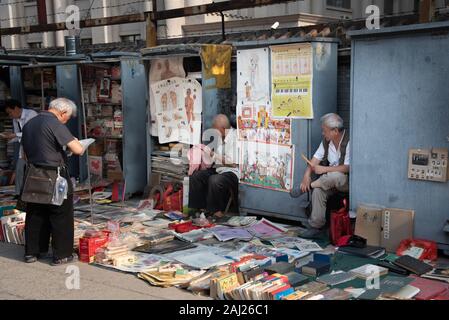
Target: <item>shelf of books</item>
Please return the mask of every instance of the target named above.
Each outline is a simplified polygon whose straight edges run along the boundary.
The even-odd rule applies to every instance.
[[[26,98],[26,106],[29,108],[39,112],[43,110],[47,110],[50,102],[57,97],[56,74],[56,67],[49,67],[47,68],[27,68],[23,69],[23,81]]]
[[[98,181],[106,180],[111,181],[123,181],[123,153],[122,149],[123,145],[123,117],[120,64],[111,64],[96,66],[82,66],[81,68],[83,83],[83,93],[85,105],[87,132],[88,138],[93,138],[97,141],[89,147],[89,156],[88,163],[90,168],[91,178],[94,183]]]
[[[2,186],[10,184],[13,163],[14,153],[14,144],[10,143],[6,139],[0,138],[0,173],[1,171],[0,180],[0,185]],[[0,77],[0,102],[3,108],[3,105],[6,100],[11,98],[10,90],[8,86],[8,73],[6,70],[2,70]],[[13,125],[12,121],[5,112],[0,112],[0,132],[13,132]]]

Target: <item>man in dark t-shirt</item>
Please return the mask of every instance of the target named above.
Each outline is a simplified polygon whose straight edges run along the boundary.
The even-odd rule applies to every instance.
[[[50,235],[52,239],[53,259],[52,265],[58,265],[72,261],[74,257],[73,252],[74,223],[73,214],[73,188],[67,166],[67,157],[63,147],[67,148],[76,155],[82,155],[84,151],[82,146],[65,125],[71,117],[76,115],[76,105],[70,100],[63,98],[59,98],[51,101],[48,112],[42,112],[26,124],[23,129],[22,142],[24,157],[28,163],[51,170],[56,170],[59,166],[61,175],[66,178],[69,188],[67,197],[61,206],[47,204],[27,203],[27,211],[25,227],[25,261],[29,263],[34,262],[42,255],[47,255]]]

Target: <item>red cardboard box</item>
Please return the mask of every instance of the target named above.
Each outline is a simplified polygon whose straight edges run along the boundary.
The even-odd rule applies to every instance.
[[[79,239],[79,259],[81,262],[90,263],[94,262],[96,250],[100,248],[105,246],[108,242],[109,238],[105,235],[101,237],[93,237],[89,238],[87,237],[83,237]]]

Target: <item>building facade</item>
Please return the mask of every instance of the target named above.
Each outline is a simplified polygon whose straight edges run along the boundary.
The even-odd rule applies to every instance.
[[[225,24],[226,32],[234,32],[269,29],[275,22],[279,22],[279,28],[285,28],[316,24],[344,19],[358,19],[368,16],[365,12],[367,6],[373,4],[379,7],[382,15],[409,13],[417,10],[419,0],[300,0],[286,3],[248,9],[225,12]],[[99,18],[144,12],[152,9],[151,0],[46,0],[47,8],[48,22],[65,22],[67,15],[66,10],[68,6],[75,5],[80,9],[80,18]],[[167,38],[221,33],[221,14],[209,14],[205,15],[179,18],[158,22],[158,37]],[[118,42],[131,42],[146,39],[146,24],[144,22],[91,28],[87,28],[77,32],[85,45],[92,44]],[[37,2],[30,0],[0,0],[0,27],[5,28],[33,25],[37,24]],[[8,49],[47,47],[62,47],[64,43],[64,35],[68,35],[69,31],[52,32],[9,36],[2,36],[2,46]],[[158,10],[172,9],[181,7],[198,5],[212,2],[212,0],[158,0]],[[436,0],[435,7],[440,8],[449,5],[449,0]]]

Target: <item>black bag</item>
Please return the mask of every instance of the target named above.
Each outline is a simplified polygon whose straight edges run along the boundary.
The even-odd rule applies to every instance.
[[[26,176],[21,196],[21,200],[25,202],[43,204],[52,204],[53,194],[54,196],[56,180],[58,176],[58,172],[57,168],[38,167],[32,164],[28,164],[26,171]]]

